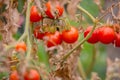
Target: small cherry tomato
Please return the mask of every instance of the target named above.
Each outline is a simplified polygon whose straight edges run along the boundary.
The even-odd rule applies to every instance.
[[[17,43],[15,47],[15,50],[19,52],[20,51],[24,51],[24,53],[27,49],[27,47],[25,43],[26,42],[19,42],[21,43]]]
[[[41,14],[39,13],[36,6],[32,6],[30,12],[30,21],[33,22],[37,22],[41,20],[42,18]]]
[[[113,29],[109,27],[103,27],[99,28],[98,34],[99,40],[99,41],[104,44],[108,44],[113,42],[115,38],[115,33]]]
[[[35,27],[33,33],[34,33],[34,37],[38,39],[43,39],[43,38],[45,34],[41,32],[40,31],[40,26],[36,26],[38,27]]]
[[[95,29],[92,34],[91,37],[86,41],[93,44],[94,44],[98,42],[99,41],[98,38],[98,31],[99,30]],[[84,33],[84,37],[86,37],[91,30],[92,28],[92,26],[91,26],[87,27],[87,28]]]
[[[10,74],[9,79],[10,80],[20,80],[20,78],[18,72],[15,70]]]
[[[37,70],[31,69],[27,71],[23,74],[24,76],[24,80],[40,80],[40,76]]]
[[[54,33],[46,33],[44,38],[46,41],[47,47],[50,47],[58,45],[62,43],[62,39],[61,34],[57,31]]]
[[[77,42],[77,40],[79,36],[78,30],[74,27],[70,27],[72,28],[69,30],[63,30],[62,33],[62,39],[67,43],[74,43],[76,40]]]
[[[56,2],[56,5],[52,5],[52,2],[48,1],[46,4],[46,12],[45,10],[46,15],[50,18],[57,18],[61,16],[62,16],[63,12],[63,7],[60,6],[58,2]]]
[[[116,47],[120,47],[120,33],[116,33],[116,37],[114,41],[115,48]]]

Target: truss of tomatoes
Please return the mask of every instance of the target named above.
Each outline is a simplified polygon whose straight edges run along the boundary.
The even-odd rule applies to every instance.
[[[112,28],[108,26],[105,26],[95,29],[90,37],[87,41],[89,43],[94,44],[98,42],[100,42],[104,44],[108,44],[113,43],[115,47],[120,47],[120,32],[117,32]],[[93,26],[91,26],[87,27],[87,28],[84,32],[84,36],[85,38],[90,31],[91,31],[92,27]]]
[[[33,33],[35,38],[42,40],[44,40],[48,48],[49,47],[56,46],[61,44],[62,42],[63,41],[70,44],[76,42],[78,38],[79,35],[78,30],[74,27],[70,27],[70,29],[68,30],[63,30],[62,32],[56,31],[54,33],[48,32],[41,32],[41,28],[40,26],[36,26],[34,29]],[[63,11],[63,7],[61,7],[58,3],[54,5],[54,9],[53,10],[53,6],[51,2],[49,0],[45,5],[46,8],[44,12],[45,12],[46,16],[51,19],[55,19],[60,17],[61,15],[62,17]],[[30,12],[30,21],[33,22],[37,22],[43,19],[44,17],[45,16],[41,15],[39,11],[38,11],[36,6],[32,6]]]
[[[68,30],[63,30],[62,32],[56,31],[54,33],[48,32],[41,32],[40,30],[40,26],[36,26],[38,27],[35,27],[33,33],[35,38],[42,40],[44,40],[46,43],[47,47],[50,47],[60,45],[62,42],[63,41],[70,44],[76,42],[79,36],[78,30],[74,27],[72,27]]]

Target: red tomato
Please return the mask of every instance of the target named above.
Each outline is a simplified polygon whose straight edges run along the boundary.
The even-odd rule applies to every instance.
[[[24,75],[24,80],[40,80],[40,76],[38,72],[36,70],[32,69],[30,69],[30,70],[25,72]]]
[[[120,47],[120,33],[116,33],[116,37],[114,41],[115,48],[116,47]]]
[[[46,41],[47,47],[50,47],[58,45],[62,43],[62,39],[61,34],[57,31],[54,33],[46,33],[44,39],[45,37]]]
[[[94,30],[91,36],[87,41],[88,42],[93,44],[98,42],[99,41],[98,38],[98,30]],[[86,37],[89,32],[91,31],[92,27],[93,26],[91,26],[87,28],[84,33],[84,37]]]
[[[69,30],[63,30],[62,33],[62,39],[67,43],[75,43],[73,42],[77,41],[79,35],[78,31],[75,27],[71,27],[71,29]]]
[[[30,12],[30,21],[33,22],[37,22],[41,20],[42,18],[41,14],[39,14],[39,13],[36,6],[32,6]]]
[[[115,33],[113,29],[109,27],[102,27],[101,29],[100,27],[98,33],[99,41],[104,44],[108,44],[114,41],[115,37]]]
[[[25,52],[27,49],[27,47],[25,43],[23,42],[19,42],[21,43],[17,43],[15,47],[16,52],[17,51],[21,51],[21,50]]]
[[[20,78],[16,70],[14,71],[10,74],[9,80],[20,80]]]
[[[44,35],[44,33],[40,32],[40,26],[36,26],[38,27],[35,27],[33,33],[34,33],[34,37],[38,39],[43,39]]]
[[[46,3],[46,11],[45,12],[47,16],[48,16],[49,18],[55,18],[55,17],[57,18],[59,17],[62,16],[63,13],[63,7],[60,6],[59,4],[56,4],[54,7],[51,2],[49,1]],[[53,13],[57,15],[53,15]],[[53,9],[53,8],[55,8]],[[58,3],[58,2],[57,2]],[[55,10],[54,9],[55,9]]]

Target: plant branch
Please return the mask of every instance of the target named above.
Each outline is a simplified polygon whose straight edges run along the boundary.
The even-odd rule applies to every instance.
[[[80,6],[79,5],[77,6],[78,8],[79,9],[90,17],[93,22],[97,21],[96,20],[91,14]]]
[[[31,49],[30,36],[32,35],[29,34],[30,28],[30,24],[29,26],[30,22],[30,6],[31,0],[26,1],[28,2],[27,7],[26,18],[25,31],[26,35],[27,33],[27,52],[26,61],[28,61],[30,57]]]

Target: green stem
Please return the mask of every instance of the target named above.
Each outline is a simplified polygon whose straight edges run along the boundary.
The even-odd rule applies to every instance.
[[[83,80],[86,80],[86,75],[84,70],[82,66],[82,64],[80,60],[78,60],[78,68],[80,75],[81,76]]]
[[[94,23],[96,20],[91,14],[80,6],[77,6],[78,8],[79,9],[86,14],[91,18]]]
[[[30,5],[31,1],[30,0],[26,1],[28,2],[27,7],[26,18],[25,31],[26,35],[27,33],[27,53],[26,60],[28,61],[30,57],[31,49],[30,37],[31,35],[29,33],[30,27],[29,23],[30,25]]]

